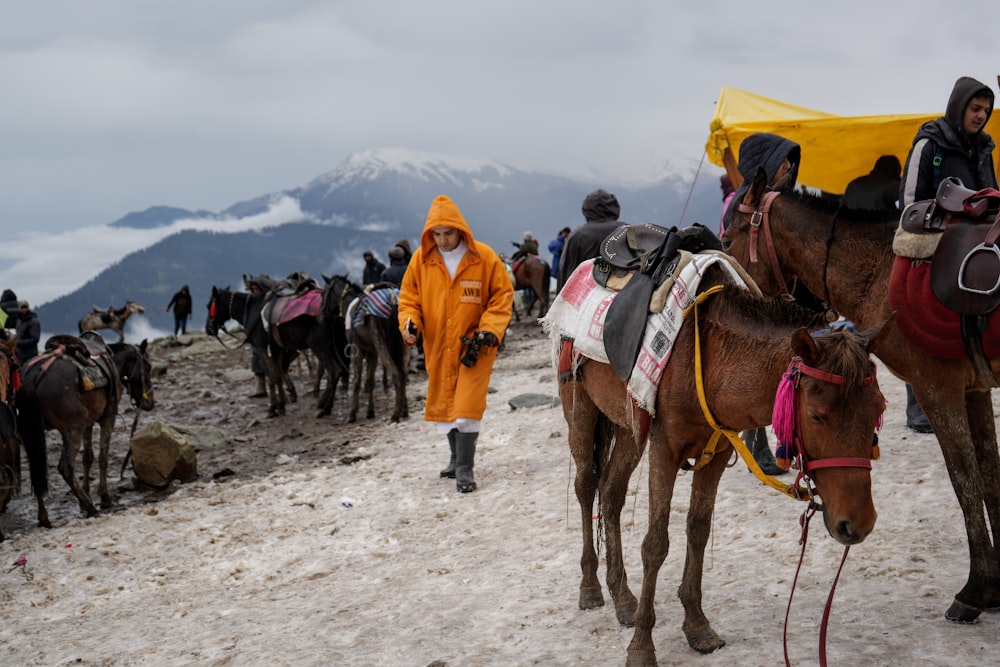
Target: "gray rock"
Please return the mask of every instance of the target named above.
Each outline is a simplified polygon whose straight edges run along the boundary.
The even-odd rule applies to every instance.
[[[544,406],[549,408],[558,406],[562,403],[557,395],[555,397],[542,394],[532,393],[527,393],[516,396],[508,401],[508,405],[513,409],[539,407]]]

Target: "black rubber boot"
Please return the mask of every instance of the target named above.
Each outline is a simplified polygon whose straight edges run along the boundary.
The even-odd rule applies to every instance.
[[[787,474],[787,470],[778,466],[768,443],[766,428],[759,428],[744,432],[744,441],[757,463],[765,474],[773,476]]]
[[[919,404],[912,389],[911,385],[905,384],[907,397],[906,414],[906,424],[909,429],[919,433],[928,434],[934,432],[923,410]]]
[[[459,492],[466,493],[476,490],[477,486],[473,474],[474,462],[478,433],[460,433],[456,434],[456,487]]]
[[[455,470],[456,466],[456,436],[458,432],[457,429],[452,428],[447,434],[450,450],[450,461],[446,469],[440,470],[440,478],[455,478],[456,474]]]

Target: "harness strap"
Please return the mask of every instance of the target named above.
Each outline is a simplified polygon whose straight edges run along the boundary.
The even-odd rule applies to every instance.
[[[685,310],[684,318],[693,310],[695,314],[695,372],[698,398],[705,419],[713,429],[713,433],[696,463],[692,465],[685,461],[682,467],[691,470],[697,470],[703,467],[714,458],[718,448],[718,444],[722,436],[727,437],[735,450],[748,466],[753,474],[766,485],[796,500],[808,500],[810,495],[808,490],[799,486],[786,484],[764,472],[735,430],[722,427],[715,419],[708,406],[704,386],[700,347],[700,334],[697,313],[698,304],[705,301],[708,297],[722,290],[723,285],[716,285],[698,295],[692,305]]]
[[[756,209],[740,203],[737,209],[742,213],[751,213],[750,228],[750,237],[748,245],[748,260],[743,266],[759,262],[757,249],[759,229],[763,225],[766,246],[775,279],[783,295],[789,295],[790,292],[780,270],[772,235],[769,224],[769,211],[772,203],[779,195],[779,191],[769,191],[764,194]]]

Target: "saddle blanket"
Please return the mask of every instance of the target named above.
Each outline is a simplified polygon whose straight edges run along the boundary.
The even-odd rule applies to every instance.
[[[924,260],[912,260],[906,257],[895,257],[889,284],[889,296],[890,308],[896,312],[896,325],[905,339],[920,350],[937,358],[952,359],[967,359],[967,354],[961,333],[961,316],[939,300],[932,289],[930,280],[931,262]],[[990,359],[1000,356],[1000,308],[987,316],[987,328],[981,334],[985,356]]]
[[[700,281],[707,268],[718,262],[735,284],[746,286],[745,281],[726,256],[715,253],[700,253],[694,255],[677,277],[661,312],[649,313],[638,357],[628,381],[628,393],[640,408],[655,416],[656,395],[659,382],[673,349],[673,344],[684,320],[683,313],[694,301]],[[609,363],[603,339],[603,331],[608,309],[618,293],[598,285],[593,278],[593,265],[596,260],[591,259],[580,264],[556,297],[541,324],[553,342],[553,367],[557,369],[563,339],[572,339],[576,351],[585,357],[604,363]]]
[[[315,317],[319,317],[321,309],[322,295],[322,291],[318,289],[313,289],[306,292],[302,296],[288,299],[282,307],[280,297],[277,307],[281,308],[277,318],[277,324],[283,324],[299,316],[308,315]]]
[[[352,328],[356,328],[362,325],[365,317],[370,315],[384,319],[388,319],[392,312],[392,308],[398,306],[399,300],[399,288],[381,288],[373,290],[363,297],[359,299],[357,305],[350,308],[351,324]]]

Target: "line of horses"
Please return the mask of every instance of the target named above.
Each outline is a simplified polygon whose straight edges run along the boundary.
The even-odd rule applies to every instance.
[[[354,374],[349,422],[354,422],[358,414],[362,376],[367,397],[366,418],[375,418],[374,395],[376,366],[380,363],[391,378],[395,393],[392,422],[409,417],[406,395],[406,385],[409,357],[398,328],[398,289],[389,284],[378,284],[365,288],[350,281],[346,275],[323,276],[322,288],[312,280],[296,286],[273,281],[271,291],[257,293],[213,286],[208,306],[206,333],[216,338],[230,320],[238,322],[245,331],[245,341],[265,361],[270,417],[284,415],[288,399],[285,389],[288,369],[301,350],[311,350],[326,382],[319,394],[316,417],[330,416],[337,386]],[[313,305],[297,309],[289,303],[297,299],[308,300]],[[289,308],[293,317],[283,319],[285,311]]]
[[[27,457],[32,490],[36,499],[38,526],[52,527],[44,499],[49,489],[45,431],[58,430],[62,440],[62,449],[57,468],[78,501],[82,512],[89,517],[99,514],[90,492],[90,471],[94,460],[93,433],[95,426],[99,429],[98,492],[102,508],[110,508],[113,502],[107,483],[109,445],[123,393],[128,393],[137,410],[151,410],[155,403],[146,341],[136,345],[119,342],[107,344],[96,331],[84,331],[80,336],[58,335],[50,337],[43,352],[16,368],[13,351],[17,341],[12,338],[0,344],[0,402],[0,457],[2,464],[0,475],[0,512],[5,509],[13,493],[21,486],[21,445]],[[82,451],[82,475],[76,475],[76,457]],[[19,378],[19,386],[15,387],[15,377]]]

